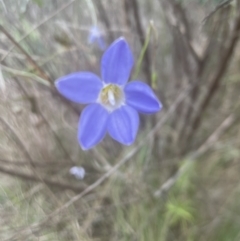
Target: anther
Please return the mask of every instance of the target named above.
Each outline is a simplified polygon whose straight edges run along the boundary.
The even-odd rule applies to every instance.
[[[108,100],[111,105],[114,106],[116,103],[114,94],[110,88],[108,91]]]
[[[108,111],[112,111],[118,108],[122,105],[124,104],[125,98],[123,90],[119,86],[112,84],[108,84],[110,85],[105,86],[100,93],[99,97],[99,101]]]

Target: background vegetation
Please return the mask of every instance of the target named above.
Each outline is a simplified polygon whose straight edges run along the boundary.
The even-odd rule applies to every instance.
[[[67,0],[0,0],[0,57],[1,63],[0,82],[0,240],[8,241],[44,240],[64,240],[168,241],[236,241],[240,240],[240,130],[239,126],[240,108],[240,51],[238,43],[240,31],[240,1],[198,0]],[[141,116],[141,127],[135,144],[129,147],[122,146],[108,138],[91,151],[82,151],[77,142],[77,122],[83,106],[75,105],[60,97],[54,88],[54,80],[61,76],[74,71],[90,71],[100,74],[99,64],[102,53],[97,46],[88,44],[89,29],[95,24],[101,29],[107,45],[120,36],[124,36],[128,41],[134,53],[136,64],[132,75],[152,86],[164,105],[163,111],[154,116]],[[84,180],[78,180],[69,174],[71,166],[83,166],[87,172]]]

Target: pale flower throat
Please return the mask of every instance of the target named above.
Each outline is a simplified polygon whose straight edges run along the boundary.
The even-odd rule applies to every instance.
[[[119,86],[112,84],[108,84],[110,85],[106,85],[101,91],[98,99],[101,104],[109,111],[112,111],[118,108],[122,105],[124,104],[125,98],[123,91]]]

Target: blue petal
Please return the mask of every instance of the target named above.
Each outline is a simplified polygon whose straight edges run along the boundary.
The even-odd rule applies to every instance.
[[[131,70],[133,66],[134,60],[133,62],[133,57],[130,49],[127,43],[124,39],[125,38],[119,38],[111,44],[109,48],[107,49],[102,58],[101,64],[102,78],[105,83],[112,83],[120,85],[124,85],[128,80],[130,76]]]
[[[131,106],[138,111],[144,113],[151,114],[149,113],[154,113],[158,111],[162,108],[162,104],[161,104],[151,88],[146,84],[142,82],[138,81],[133,81],[126,85],[124,91],[125,93],[126,103]]]
[[[83,150],[87,150],[87,149],[91,148],[100,142],[104,137],[106,133],[107,127],[107,122],[109,115],[109,114],[104,107],[103,107],[99,104],[91,104],[84,109],[81,115],[78,128],[78,139],[81,146]]]
[[[88,103],[92,103],[96,101],[101,90],[103,86],[103,84],[100,79],[99,77],[92,73],[88,72],[77,72],[62,77],[58,79],[55,83],[56,87],[61,94],[68,99],[74,102],[85,104]]]
[[[123,106],[113,112],[112,112],[109,118],[108,125],[108,131],[111,137],[117,141],[125,145],[131,145],[134,141],[135,140],[139,125],[139,117],[137,111],[132,108],[128,106]]]

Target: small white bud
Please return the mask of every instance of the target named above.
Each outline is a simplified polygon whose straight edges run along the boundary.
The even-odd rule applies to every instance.
[[[74,175],[76,179],[83,180],[85,175],[85,169],[82,167],[75,166],[73,167],[69,170],[70,174]]]

